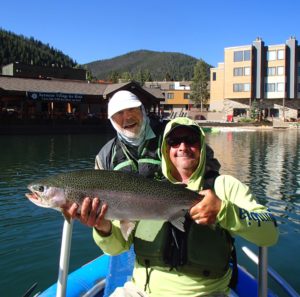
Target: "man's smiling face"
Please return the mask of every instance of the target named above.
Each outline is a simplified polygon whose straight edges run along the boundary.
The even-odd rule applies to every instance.
[[[179,127],[167,137],[167,147],[169,158],[171,162],[171,170],[180,172],[182,171],[189,172],[190,175],[195,171],[198,166],[200,158],[200,136],[195,132],[188,128],[183,126],[184,127]]]
[[[112,119],[117,127],[121,133],[127,137],[132,138],[136,138],[139,133],[142,126],[143,120],[143,115],[140,107],[135,107],[137,108],[130,108],[122,110],[116,113],[112,116]]]

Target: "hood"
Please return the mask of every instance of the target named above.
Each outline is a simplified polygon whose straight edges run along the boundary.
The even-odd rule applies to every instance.
[[[179,117],[172,120],[167,124],[163,135],[162,145],[161,149],[162,153],[162,171],[164,175],[167,179],[173,183],[179,183],[171,174],[170,170],[171,166],[170,165],[170,161],[167,152],[166,136],[170,133],[171,130],[180,125],[189,126],[193,126],[193,128],[199,130],[199,136],[201,145],[201,149],[200,160],[197,168],[190,178],[187,186],[190,190],[197,191],[201,191],[203,184],[203,178],[205,170],[206,157],[206,153],[205,134],[196,122],[188,118],[183,117]]]

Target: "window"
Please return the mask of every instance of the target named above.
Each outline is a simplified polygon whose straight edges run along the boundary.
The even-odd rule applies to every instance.
[[[234,54],[234,62],[238,62],[243,61],[243,51],[235,51]]]
[[[283,50],[278,50],[277,53],[277,59],[280,60],[284,59],[284,50],[282,49]]]
[[[277,75],[284,75],[284,67],[283,66],[279,66],[278,68],[277,66]]]
[[[299,93],[300,91],[300,84],[298,83],[297,87],[299,88],[297,89]]]
[[[216,81],[216,72],[214,72],[213,71],[212,76],[213,81]]]
[[[242,84],[233,84],[233,91],[236,92],[242,92]]]
[[[190,99],[190,93],[184,93],[184,99]]]
[[[275,83],[266,83],[265,86],[265,92],[275,92]]]
[[[244,53],[244,61],[250,61],[250,50],[245,50]]]
[[[249,76],[250,74],[250,67],[244,67],[244,74],[245,76]]]
[[[174,93],[167,93],[167,99],[174,99]]]
[[[298,76],[300,76],[300,67],[298,67]]]
[[[233,92],[249,92],[250,90],[250,83],[235,83],[237,84],[233,84]]]
[[[250,74],[250,67],[237,67],[233,69],[233,75],[236,76],[249,76]]]
[[[242,76],[243,74],[243,68],[241,67],[236,67],[238,68],[234,68],[233,71],[234,76]]]
[[[245,83],[243,87],[243,89],[245,92],[249,92],[250,90],[250,84],[249,83]]]
[[[249,50],[246,50],[242,51],[234,51],[234,62],[249,61],[250,61],[251,55],[251,51]]]
[[[175,89],[175,85],[174,84],[170,84],[169,87],[170,90],[174,90]]]
[[[275,76],[276,74],[276,67],[267,67],[267,75],[270,76]]]
[[[276,60],[276,51],[267,51],[267,60],[270,61],[272,60]]]
[[[284,89],[285,84],[283,83],[277,83],[277,91],[280,92],[284,92],[285,90],[284,91],[285,87]]]

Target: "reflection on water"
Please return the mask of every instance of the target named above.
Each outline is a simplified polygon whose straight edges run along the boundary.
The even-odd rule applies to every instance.
[[[55,136],[0,136],[0,260],[1,265],[0,276],[0,296],[21,296],[36,280],[41,291],[56,281],[60,246],[60,241],[63,219],[60,213],[50,210],[37,207],[25,198],[26,185],[34,179],[58,172],[87,168],[93,168],[95,155],[110,136],[88,135],[59,135]],[[259,200],[270,208],[278,218],[281,235],[280,241],[278,245],[269,249],[269,258],[274,268],[282,273],[289,282],[300,292],[300,286],[297,281],[300,270],[295,263],[299,263],[300,232],[300,177],[298,172],[300,156],[299,140],[299,133],[296,129],[287,131],[241,132],[230,132],[214,134],[208,134],[207,138],[222,166],[222,173],[234,175],[250,186]],[[93,242],[90,229],[75,222],[73,235],[70,271],[99,255],[99,250]],[[14,285],[17,279],[18,287]]]
[[[300,199],[300,177],[298,170],[300,163],[300,147],[299,130],[290,130],[247,132],[232,132],[208,135],[208,141],[214,149],[216,154],[222,165],[222,173],[234,175],[251,187],[251,188],[259,200],[270,207],[275,214],[281,218],[280,222],[284,224],[288,221],[294,226],[293,232],[299,232],[299,226],[300,210],[299,205]]]

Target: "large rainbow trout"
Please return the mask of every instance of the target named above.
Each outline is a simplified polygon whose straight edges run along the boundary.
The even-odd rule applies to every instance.
[[[55,175],[30,183],[27,188],[32,192],[25,195],[29,200],[39,206],[43,207],[56,209],[62,212],[68,221],[70,219],[64,210],[74,202],[81,206],[83,200],[86,196],[92,198],[97,197],[101,200],[99,210],[104,202],[108,207],[105,218],[111,220],[117,220],[124,221],[124,225],[129,221],[148,220],[164,220],[169,221],[180,230],[184,230],[183,226],[185,214],[194,204],[200,200],[200,195],[180,185],[175,185],[169,182],[162,182],[143,177],[136,174],[131,174],[118,171],[98,170],[79,170]]]

